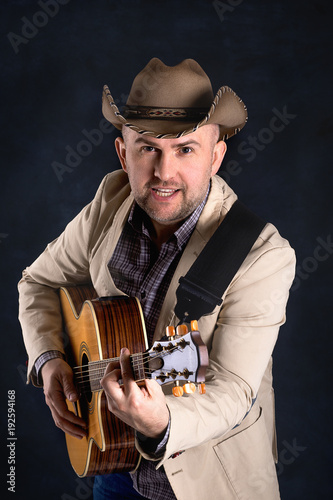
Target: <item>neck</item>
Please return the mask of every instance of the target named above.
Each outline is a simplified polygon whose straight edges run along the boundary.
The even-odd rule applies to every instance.
[[[162,244],[167,242],[170,238],[177,230],[182,225],[182,220],[177,222],[168,224],[163,224],[157,221],[152,220],[152,227],[153,231],[151,233],[151,238],[154,243],[160,251]]]

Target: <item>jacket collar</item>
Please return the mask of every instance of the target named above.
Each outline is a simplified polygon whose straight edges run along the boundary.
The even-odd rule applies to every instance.
[[[174,310],[176,303],[176,291],[178,287],[180,277],[185,276],[188,271],[223,219],[237,198],[234,192],[221,177],[215,175],[212,179],[211,188],[207,202],[198,221],[195,229],[186,247],[177,267],[166,295],[156,327],[153,341],[160,339],[164,334],[165,326],[178,324],[179,319],[175,315]]]

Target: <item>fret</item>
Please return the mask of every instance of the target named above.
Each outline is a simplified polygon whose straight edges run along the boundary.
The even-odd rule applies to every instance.
[[[112,361],[116,361],[120,358],[112,358],[114,359],[100,360],[102,361],[89,362],[88,366],[82,367],[81,375],[85,378],[86,382],[85,387],[85,392],[93,392],[101,390],[100,380],[103,378],[107,365]],[[146,374],[144,364],[144,359],[143,357],[144,353],[139,353],[130,356],[131,363],[135,382],[136,381],[140,381],[146,379]]]
[[[144,380],[146,378],[143,357],[143,353],[138,353],[136,354],[131,356],[132,368],[135,382],[136,381]]]
[[[107,365],[112,361],[118,361],[120,358],[114,358],[112,359],[103,360],[88,363],[88,367],[82,367],[82,375],[86,380],[88,387],[88,381],[89,379],[90,388],[86,387],[85,390],[93,392],[101,390],[100,380],[103,378]],[[130,356],[131,364],[135,381],[140,381],[146,378],[143,355],[145,353],[139,353]]]
[[[92,392],[98,391],[102,389],[100,384],[100,380],[103,378],[105,369],[103,362],[96,362],[90,362],[88,367],[89,371],[89,379],[91,391]]]

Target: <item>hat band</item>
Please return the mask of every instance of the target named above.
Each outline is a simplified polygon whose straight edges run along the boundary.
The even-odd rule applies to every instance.
[[[125,118],[144,119],[169,120],[175,120],[193,122],[199,122],[208,112],[210,108],[177,108],[155,107],[139,106],[125,105],[123,115]]]

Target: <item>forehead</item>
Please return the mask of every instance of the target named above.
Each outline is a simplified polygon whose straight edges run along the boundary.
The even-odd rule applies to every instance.
[[[158,147],[178,147],[184,144],[191,144],[204,145],[209,142],[210,142],[215,131],[214,125],[206,125],[199,128],[194,132],[183,136],[178,138],[174,138],[170,139],[166,138],[158,138],[147,135],[142,135],[129,128],[123,129],[123,136],[126,141],[132,144],[143,144],[141,143],[152,145]]]

